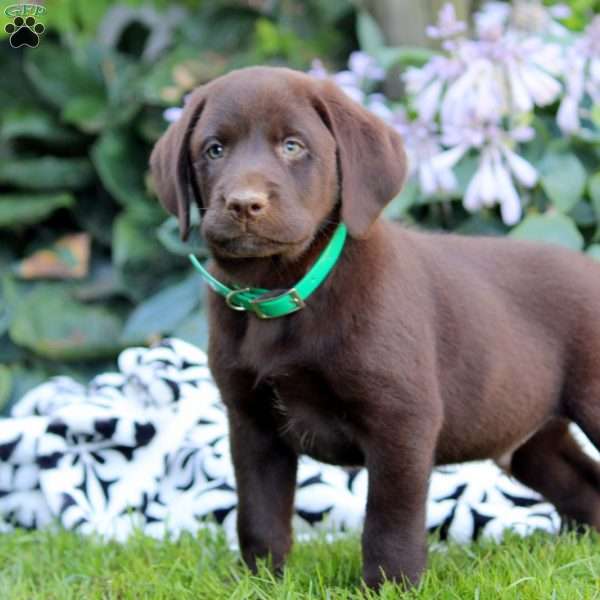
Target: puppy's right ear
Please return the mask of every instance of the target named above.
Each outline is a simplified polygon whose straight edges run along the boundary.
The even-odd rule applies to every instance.
[[[315,109],[336,141],[338,165],[341,193],[341,216],[351,236],[358,238],[366,237],[370,228],[384,208],[400,190],[404,182],[407,170],[407,159],[400,135],[392,128],[351,98],[334,83],[327,80],[316,84],[318,92],[313,99]]]
[[[182,114],[178,120],[172,123],[155,145],[150,158],[150,164],[151,172],[157,194],[164,208],[170,213],[178,217],[181,237],[184,241],[188,237],[190,225],[190,210],[191,202],[195,199],[200,206],[201,202],[197,188],[191,174],[191,160],[189,152],[189,144],[191,135],[203,108],[205,101],[202,87],[192,93],[186,103]]]

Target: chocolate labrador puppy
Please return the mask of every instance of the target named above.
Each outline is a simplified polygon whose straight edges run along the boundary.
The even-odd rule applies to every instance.
[[[183,237],[188,234],[190,203],[196,203],[202,215],[201,231],[213,254],[211,274],[226,285],[287,291],[309,271],[342,222],[349,233],[339,261],[299,311],[267,320],[210,291],[210,367],[228,410],[232,453],[239,497],[238,532],[243,559],[253,569],[258,558],[270,556],[275,567],[281,567],[292,543],[291,524],[298,455],[303,454],[337,465],[364,465],[368,470],[369,486],[363,537],[364,579],[375,587],[385,578],[417,582],[426,564],[425,505],[432,465],[490,458],[552,502],[566,519],[600,529],[600,470],[571,437],[567,424],[573,420],[600,448],[600,266],[581,255],[557,247],[508,240],[425,233],[378,219],[383,207],[399,192],[405,177],[406,160],[401,139],[391,128],[343,94],[334,84],[286,69],[257,67],[235,71],[194,91],[180,120],[170,126],[153,151],[150,163],[159,197],[168,211],[179,217]]]

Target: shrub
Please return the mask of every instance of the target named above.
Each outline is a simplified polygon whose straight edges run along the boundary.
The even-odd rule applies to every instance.
[[[412,58],[405,49],[386,48],[374,22],[362,14],[361,44],[370,54],[352,54],[348,70],[328,75],[318,61],[311,70],[317,77],[331,76],[352,96],[387,121],[403,135],[411,163],[412,179],[387,211],[394,216],[469,233],[507,233],[511,236],[559,243],[579,250],[585,247],[592,256],[600,256],[600,172],[597,165],[600,154],[600,16],[596,16],[582,32],[571,32],[559,20],[570,17],[567,7],[559,6],[547,9],[533,3],[517,4],[490,2],[474,16],[474,32],[470,34],[466,24],[457,20],[452,5],[448,4],[440,12],[437,24],[428,28],[428,34],[441,43],[441,51],[420,58],[422,64],[408,67],[402,75],[407,97],[393,103],[380,92],[384,65],[390,73],[397,63]]]
[[[0,91],[0,299],[0,411],[36,383],[58,372],[84,379],[109,368],[121,347],[149,342],[168,332],[203,346],[207,333],[201,305],[201,283],[184,256],[190,248],[203,252],[197,241],[182,246],[173,221],[168,219],[151,192],[147,177],[147,160],[153,144],[167,124],[162,115],[165,107],[178,103],[189,89],[234,67],[259,62],[285,63],[304,69],[317,54],[345,55],[353,40],[336,31],[353,13],[347,0],[273,3],[217,1],[174,3],[157,0],[153,6],[133,0],[117,5],[111,0],[88,2],[67,0],[48,7],[45,32],[37,48],[14,50],[5,39],[0,49],[0,63],[5,83]]]

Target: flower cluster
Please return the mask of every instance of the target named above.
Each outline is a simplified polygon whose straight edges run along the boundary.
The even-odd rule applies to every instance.
[[[600,105],[600,15],[597,15],[592,21],[586,30],[585,35],[576,41],[566,52],[565,77],[566,92],[561,102],[557,117],[558,124],[564,133],[576,133],[582,128],[581,119],[590,117],[586,105]]]
[[[535,111],[558,103],[557,124],[566,135],[580,132],[593,104],[600,103],[600,16],[593,21],[583,35],[572,35],[558,20],[568,16],[568,9],[560,4],[549,9],[534,3],[511,4],[500,2],[489,2],[474,17],[474,36],[468,37],[466,24],[458,20],[451,4],[445,5],[439,13],[438,22],[427,29],[427,34],[440,42],[442,51],[422,66],[407,69],[402,77],[407,94],[407,107],[394,107],[380,94],[367,93],[383,74],[372,59],[363,53],[353,53],[347,70],[332,76],[351,97],[364,104],[397,129],[404,137],[412,170],[425,197],[451,197],[459,194],[454,168],[467,155],[478,157],[478,166],[467,185],[463,198],[464,207],[470,211],[499,204],[503,222],[511,226],[521,219],[523,206],[527,199],[526,191],[538,183],[538,171],[520,153],[522,145],[535,138],[535,130],[529,126]],[[319,62],[314,65],[313,73],[321,77],[328,76]]]
[[[376,82],[382,80],[385,76],[385,72],[383,68],[379,66],[376,60],[363,52],[357,51],[350,54],[348,62],[348,69],[334,74],[331,77],[349,96],[358,102],[362,103],[365,99],[366,94],[364,90]],[[313,62],[312,67],[308,73],[315,77],[321,79],[330,78],[323,64],[318,59]]]

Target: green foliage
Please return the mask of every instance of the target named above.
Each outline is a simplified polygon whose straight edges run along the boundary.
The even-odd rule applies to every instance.
[[[38,48],[16,51],[4,43],[0,49],[0,68],[8,85],[0,87],[0,410],[52,373],[66,372],[85,379],[113,359],[120,348],[172,334],[204,346],[207,334],[202,303],[202,285],[189,267],[186,255],[191,252],[204,258],[208,253],[195,228],[187,243],[179,239],[177,220],[164,214],[153,193],[147,166],[152,145],[166,127],[162,113],[165,107],[178,105],[189,90],[231,69],[255,63],[285,64],[304,70],[316,56],[338,67],[358,43],[392,73],[407,65],[421,65],[431,57],[431,50],[406,47],[388,48],[375,22],[364,11],[357,14],[350,0],[287,0],[242,2],[235,0],[148,0],[100,1],[65,0],[47,3],[46,32]],[[526,217],[511,236],[562,244],[600,259],[600,137],[560,138],[555,126],[556,105],[534,116],[535,141],[523,146],[523,154],[540,172],[540,182],[532,191],[519,190],[526,202]],[[477,166],[476,156],[466,156],[457,167],[458,192],[424,199],[413,179],[386,210],[387,217],[468,234],[503,235],[508,232],[495,209],[468,215],[460,201]],[[23,279],[22,260],[54,247],[65,235],[82,232],[92,251],[88,261],[79,261],[86,274],[82,279],[47,282],[39,275]],[[597,0],[574,0],[574,28],[597,4]],[[590,109],[591,119],[599,129],[598,106]]]
[[[34,224],[41,221],[52,213],[60,208],[67,208],[72,207],[75,201],[73,196],[69,193],[64,192],[56,194],[40,194],[0,195],[0,228],[6,228],[21,227]]]
[[[9,331],[12,341],[42,357],[55,360],[77,360],[110,356],[120,349],[118,341],[122,327],[122,320],[105,307],[86,305],[73,300],[66,285],[40,284],[20,302],[15,309]]]
[[[93,181],[93,171],[89,162],[86,158],[67,158],[47,156],[33,158],[20,158],[5,160],[0,163],[0,184],[13,186],[21,189],[42,190],[48,190],[69,189],[78,190],[85,187]]]
[[[577,250],[589,248],[589,255],[597,257],[599,252],[590,245],[600,242],[600,172],[596,172],[597,164],[596,152],[600,149],[600,142],[577,139],[559,140],[548,137],[538,149],[536,141],[524,147],[524,154],[539,171],[539,183],[531,192],[521,191],[526,201],[524,219],[509,232],[513,237],[558,244]],[[454,230],[472,235],[505,235],[509,229],[502,224],[498,209],[485,210],[476,215],[469,215],[461,205],[467,183],[475,171],[476,161],[468,157],[459,164],[456,173],[459,184],[457,191],[449,196],[424,198],[414,181],[409,181],[402,193],[388,208],[388,216],[405,219],[435,229]]]
[[[540,165],[541,186],[551,203],[559,210],[566,213],[573,209],[581,198],[585,188],[587,175],[585,169],[575,154],[571,153],[552,153],[548,152],[544,157]]]
[[[559,213],[550,212],[540,215],[529,215],[518,225],[512,229],[510,235],[515,238],[543,242],[552,243],[564,246],[574,250],[581,250],[584,242],[582,235],[574,224],[573,220]]]
[[[127,345],[147,343],[160,336],[174,334],[196,344],[206,345],[207,331],[202,305],[202,283],[187,261],[189,251],[206,258],[207,252],[196,231],[186,243],[180,241],[176,219],[168,218],[153,193],[147,170],[151,148],[167,125],[162,114],[165,106],[176,106],[190,89],[232,68],[260,62],[283,63],[306,69],[317,55],[342,59],[352,47],[352,39],[337,30],[354,14],[349,0],[327,2],[288,0],[278,2],[180,1],[175,4],[165,1],[63,0],[49,3],[43,21],[47,29],[38,48],[18,52],[5,43],[0,49],[0,64],[6,84],[0,94],[0,413],[32,386],[54,373],[67,373],[87,380]],[[60,264],[65,280],[46,281],[48,261],[61,261],[59,240],[66,235],[83,232],[82,246],[91,248],[91,256],[81,255],[75,266],[85,272],[82,279],[67,279],[69,269]],[[22,260],[33,256],[26,268]]]
[[[91,156],[99,176],[105,188],[120,205],[133,211],[137,209],[145,213],[150,208],[156,206],[156,202],[149,198],[144,181],[144,176],[147,166],[148,155],[146,147],[139,144],[124,130],[108,129],[100,136],[91,149]]]
[[[385,69],[389,69],[397,65],[421,65],[428,61],[434,54],[431,49],[407,46],[397,47],[386,46],[383,34],[375,20],[368,12],[363,10],[358,14],[356,22],[357,33],[358,39],[361,49],[371,56],[375,58]]]
[[[202,279],[195,272],[184,280],[163,289],[146,300],[142,301],[130,315],[124,327],[120,337],[125,344],[134,344],[142,340],[156,338],[172,332],[189,316],[198,312],[201,304],[200,292],[202,288]]]
[[[557,126],[556,114],[559,105],[558,101],[528,114],[511,114],[508,118],[513,119],[511,126],[530,126],[536,133],[531,141],[522,143],[514,150],[535,168],[539,179],[530,191],[517,184],[524,211],[524,218],[511,232],[502,222],[498,208],[483,208],[476,214],[469,214],[462,205],[467,188],[480,164],[482,154],[472,149],[453,167],[458,184],[454,190],[426,196],[419,185],[419,176],[413,173],[402,191],[386,208],[384,213],[388,218],[402,220],[432,229],[449,230],[471,235],[510,235],[516,238],[558,244],[577,250],[584,250],[593,258],[600,258],[600,173],[598,166],[600,151],[600,104],[589,106],[590,119],[577,135],[569,136],[563,134]],[[430,50],[387,47],[380,27],[366,11],[360,11],[357,17],[357,36],[362,50],[375,59],[394,78],[398,66],[421,66],[436,54]],[[580,29],[589,22],[587,18],[600,8],[599,0],[576,0],[568,3],[573,12],[572,18],[566,23],[575,29]],[[410,103],[410,98],[404,98],[398,103],[388,102],[388,108],[404,110],[412,119],[417,113],[416,107]],[[361,84],[363,93],[384,92],[387,86],[368,81]],[[410,142],[416,145],[426,142],[414,140],[417,134],[409,132]],[[426,124],[434,129],[437,125],[436,115]]]
[[[565,25],[571,29],[576,30],[582,30],[588,25],[591,18],[600,12],[600,0],[569,0],[566,2],[562,2],[562,0],[544,0],[544,4],[549,5],[564,4],[568,6],[572,14],[568,18],[564,20]]]
[[[3,112],[0,133],[0,140],[6,141],[24,139],[30,139],[58,147],[62,147],[80,143],[82,138],[77,132],[61,126],[53,114],[41,108],[22,106],[18,106]]]

